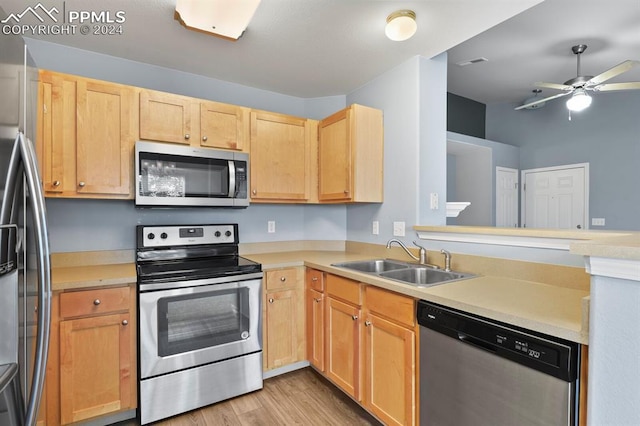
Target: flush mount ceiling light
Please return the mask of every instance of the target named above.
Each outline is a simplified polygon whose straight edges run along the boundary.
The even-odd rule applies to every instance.
[[[387,23],[385,29],[385,33],[388,38],[394,41],[404,41],[412,37],[415,33],[417,29],[416,16],[415,12],[411,10],[399,10],[390,14],[387,18]]]
[[[175,12],[175,18],[181,22],[181,24],[190,29],[201,31],[227,39],[236,40],[242,36],[254,14],[261,0],[177,0]]]
[[[582,111],[590,106],[592,100],[591,96],[588,95],[584,89],[577,89],[573,94],[569,100],[567,100],[566,105],[569,110],[573,112],[578,112]]]

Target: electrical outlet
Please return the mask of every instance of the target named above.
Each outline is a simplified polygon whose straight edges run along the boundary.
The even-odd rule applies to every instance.
[[[405,236],[405,222],[401,221],[397,222],[393,222],[393,235],[396,236],[401,236],[401,237]]]
[[[372,224],[372,234],[375,235],[379,235],[379,221],[373,221]]]
[[[605,226],[605,218],[592,218],[592,226]]]
[[[438,205],[438,193],[431,193],[430,196],[430,206],[431,210],[438,210],[439,206]]]
[[[268,233],[275,233],[276,231],[275,227],[276,225],[275,221],[268,221]]]

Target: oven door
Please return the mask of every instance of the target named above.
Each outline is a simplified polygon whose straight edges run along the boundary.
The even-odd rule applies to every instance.
[[[255,279],[235,282],[139,293],[140,336],[140,374],[142,379],[260,351],[262,347],[261,302],[261,279]]]

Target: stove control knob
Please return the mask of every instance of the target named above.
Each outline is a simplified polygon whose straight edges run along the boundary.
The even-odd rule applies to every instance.
[[[148,239],[151,240],[155,239],[155,234],[153,233],[149,233],[147,236]]]
[[[229,237],[232,235],[231,231],[227,230],[225,233],[226,236]]]
[[[216,236],[214,237],[219,237],[221,236],[221,232],[220,231],[216,231],[214,235]]]
[[[168,237],[167,233],[163,232],[162,234],[161,232],[160,238],[163,239],[167,239]]]

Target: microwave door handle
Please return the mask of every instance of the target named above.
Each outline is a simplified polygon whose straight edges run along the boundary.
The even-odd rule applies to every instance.
[[[229,175],[229,184],[228,197],[232,199],[235,195],[236,191],[236,178],[235,161],[231,160],[228,161]]]

